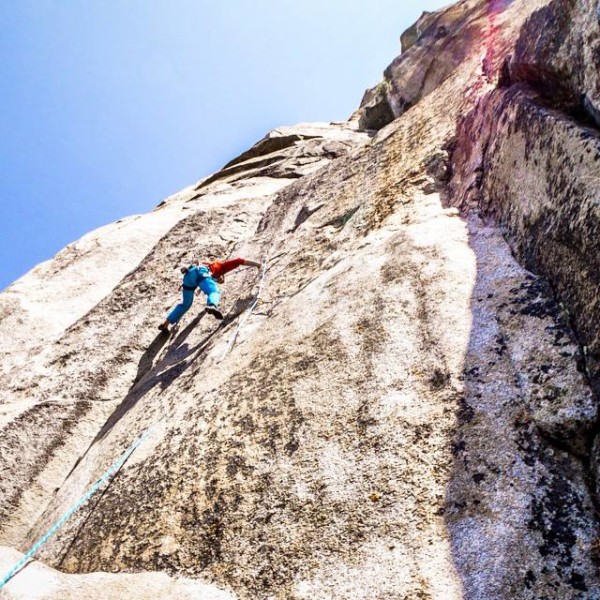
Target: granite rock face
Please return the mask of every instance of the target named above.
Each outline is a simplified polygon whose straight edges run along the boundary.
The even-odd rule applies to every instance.
[[[445,11],[438,11],[434,12],[424,11],[419,19],[413,25],[403,32],[400,38],[401,44],[401,52],[404,53],[406,52],[419,41],[432,24]]]
[[[511,57],[507,57],[499,75],[500,86],[481,99],[477,107],[464,118],[459,126],[454,161],[453,202],[467,210],[474,208],[500,224],[515,253],[524,264],[547,280],[577,334],[579,348],[577,355],[578,366],[597,398],[600,391],[600,307],[599,299],[600,211],[598,201],[600,190],[600,138],[597,127],[600,71],[600,31],[595,2],[552,2],[533,14],[523,29]],[[589,448],[596,429],[586,426],[574,437]],[[596,440],[592,450],[592,476],[595,481],[598,477]],[[559,429],[564,432],[570,425],[564,422]],[[580,422],[575,417],[573,434]]]
[[[366,91],[359,108],[357,112],[359,127],[361,131],[378,130],[393,121],[395,117],[388,99],[389,90],[389,86],[388,82],[384,80],[377,86]]]
[[[481,48],[489,47],[490,38],[495,36],[495,30],[504,13],[494,2],[463,0],[445,10],[432,13],[424,13],[417,23],[401,37],[407,41],[402,43],[403,51],[385,70],[383,81],[365,95],[358,110],[361,129],[379,129],[400,115],[440,86],[448,78],[454,73]]]
[[[104,261],[113,251],[101,231],[91,235],[99,243],[85,257],[66,251],[1,294],[2,326],[14,331],[14,343],[2,358],[3,435],[0,444],[0,543],[23,551],[49,528],[144,430],[148,435],[111,482],[60,529],[37,556],[61,575],[37,563],[24,569],[7,585],[7,599],[27,592],[29,570],[40,569],[64,586],[129,586],[134,599],[137,586],[205,586],[206,593],[244,599],[600,599],[598,568],[598,334],[597,135],[591,107],[596,107],[596,7],[588,2],[468,0],[429,16],[385,74],[386,85],[368,93],[350,122],[276,129],[223,169],[167,201],[141,220],[165,213],[164,229],[133,235],[125,274]],[[223,288],[224,322],[218,323],[197,303],[172,335],[159,334],[155,328],[178,298],[179,266],[189,261],[240,255],[265,261],[264,277],[250,268],[229,274]],[[76,274],[81,260],[93,260],[104,268],[97,296],[83,294],[78,308],[52,331],[24,341],[35,325],[35,286],[51,285],[63,267]],[[69,290],[48,295],[50,303],[61,307]],[[48,583],[40,598],[63,597]],[[568,74],[568,60],[578,61],[577,73]],[[376,117],[384,101],[392,113]],[[544,40],[557,41],[549,53]]]
[[[521,33],[513,55],[508,62],[508,70],[511,82],[524,82],[537,90],[553,105],[569,112],[572,116],[581,118],[585,113],[600,127],[600,76],[598,69],[600,58],[600,32],[598,4],[595,0],[555,0],[533,15]]]
[[[253,165],[242,182],[225,174],[212,184],[204,180],[161,203],[152,213],[90,233],[9,287],[0,297],[5,312],[0,325],[4,337],[0,391],[3,438],[0,462],[5,476],[0,482],[2,540],[13,545],[30,527],[32,521],[76,461],[82,455],[133,383],[148,369],[166,341],[159,338],[149,349],[143,336],[156,329],[148,320],[151,312],[158,319],[177,298],[179,275],[175,267],[204,257],[215,258],[228,254],[237,242],[254,233],[260,217],[276,191],[296,180],[297,176],[270,176]],[[356,145],[369,138],[345,125],[313,125],[288,128],[292,141],[275,154],[267,154],[271,168],[284,171],[320,169],[329,159],[330,143],[338,155],[352,142]],[[59,315],[50,327],[44,327],[39,316]],[[150,314],[140,311],[140,301],[152,303]],[[318,157],[314,145],[323,144],[326,150]],[[159,236],[167,229],[170,242]],[[146,239],[153,234],[153,244],[148,248]],[[155,222],[162,223],[162,229],[150,226]],[[122,250],[122,261],[113,259]],[[156,293],[163,286],[166,296]],[[125,234],[128,243],[119,243]],[[308,145],[306,157],[301,152]]]

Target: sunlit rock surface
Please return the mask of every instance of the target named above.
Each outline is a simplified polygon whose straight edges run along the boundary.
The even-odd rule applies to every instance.
[[[117,574],[113,573],[95,573],[83,575],[73,575],[61,573],[38,562],[31,562],[20,576],[12,582],[8,589],[3,590],[0,594],[4,600],[99,600],[118,600],[134,597],[140,600],[234,600],[235,596],[229,592],[201,582],[185,578],[172,578],[163,573]],[[11,549],[0,547],[0,569],[6,571],[21,558],[22,554]]]
[[[14,332],[2,363],[3,433],[0,443],[0,543],[24,551],[66,511],[144,430],[149,434],[110,484],[72,517],[38,555],[62,580],[93,582],[98,573],[133,573],[164,577],[157,585],[210,585],[242,599],[457,599],[484,600],[600,598],[596,474],[600,460],[598,433],[598,134],[593,116],[597,95],[597,8],[589,2],[472,0],[422,18],[404,52],[385,72],[384,84],[370,92],[349,122],[276,129],[227,166],[137,220],[165,212],[164,230],[140,227],[122,273],[110,263],[115,250],[100,229],[95,235],[101,284],[95,296],[72,287],[47,296],[65,315],[49,333],[30,334],[40,302],[30,290],[58,276],[60,260],[75,274],[83,257],[66,251],[1,294],[2,326]],[[231,273],[224,285],[222,324],[203,312],[200,297],[172,335],[155,330],[177,298],[181,263],[230,256],[263,259],[267,268],[262,281],[252,268]],[[7,585],[11,599],[27,588],[28,566]],[[70,294],[77,296],[77,312],[64,308]],[[130,584],[123,598],[144,597]],[[555,52],[546,52],[544,39],[556,40]],[[13,299],[38,307],[20,311]],[[571,58],[578,66],[576,75],[564,67]]]

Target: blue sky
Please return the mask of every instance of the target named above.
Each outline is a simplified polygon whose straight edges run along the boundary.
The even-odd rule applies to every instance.
[[[335,0],[209,0],[0,0],[0,289],[86,232],[124,216],[150,210],[162,199],[219,168],[275,127],[306,121],[345,120],[358,105],[365,89],[379,82],[383,70],[399,52],[399,35],[425,10],[432,10],[448,4],[437,0],[416,2]]]

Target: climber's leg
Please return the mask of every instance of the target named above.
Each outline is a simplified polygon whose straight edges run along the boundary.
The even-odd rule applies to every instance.
[[[207,296],[207,306],[212,306],[216,307],[219,303],[221,295],[217,284],[213,278],[209,277],[208,278],[202,279],[200,283],[200,288]]]
[[[188,311],[191,306],[193,302],[194,296],[194,291],[184,289],[182,292],[182,302],[175,307],[167,317],[168,323],[174,324],[178,322],[184,314]]]
[[[217,284],[213,278],[205,278],[200,283],[200,288],[207,296],[207,303],[206,312],[212,315],[221,321],[224,317],[217,307],[220,300],[220,292]]]

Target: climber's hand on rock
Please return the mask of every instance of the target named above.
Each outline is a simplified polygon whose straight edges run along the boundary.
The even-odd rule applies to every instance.
[[[244,265],[251,266],[256,268],[260,268],[262,266],[260,262],[255,261],[247,259],[244,260]]]

